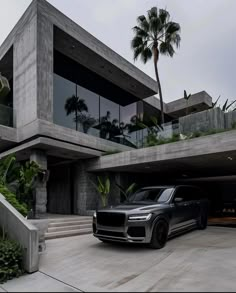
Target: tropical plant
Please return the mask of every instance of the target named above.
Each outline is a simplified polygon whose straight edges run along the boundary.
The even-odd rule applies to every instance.
[[[32,161],[21,164],[16,161],[15,155],[10,155],[0,160],[0,186],[3,194],[10,203],[21,213],[25,216],[25,210],[29,210],[33,208],[34,203],[33,196],[34,185],[40,173],[44,171],[40,169],[40,168],[36,163]]]
[[[133,194],[135,189],[136,189],[137,185],[136,183],[133,183],[125,189],[126,188],[124,188],[116,182],[116,184],[120,191],[122,193],[126,200]]]
[[[189,99],[190,99],[192,95],[190,94],[188,95],[185,89],[184,91],[184,99],[185,99],[187,103],[186,112],[186,117],[189,113]]]
[[[76,131],[78,131],[78,117],[79,113],[84,112],[88,112],[88,108],[86,104],[84,99],[80,99],[80,98],[73,95],[73,96],[68,98],[66,101],[65,105],[65,109],[67,116],[74,113],[75,117],[74,116],[74,121],[76,125]]]
[[[108,198],[110,193],[110,179],[108,177],[104,178],[101,178],[99,175],[97,178],[97,184],[95,184],[92,182],[95,188],[99,194],[101,198],[103,208],[104,207],[106,207],[108,202]]]
[[[108,110],[107,113],[105,116],[101,117],[100,126],[100,134],[101,138],[112,140],[115,136],[120,135],[121,135],[121,131],[119,126],[119,122],[118,119],[115,119],[111,120],[111,114]]]
[[[0,185],[0,193],[5,197],[6,201],[12,205],[22,216],[26,217],[28,214],[29,210],[26,204],[24,203],[20,203],[18,199],[17,199],[15,194],[8,190],[7,187]]]
[[[83,132],[86,133],[88,133],[88,130],[93,126],[96,124],[97,120],[89,115],[90,114],[79,113],[77,117],[77,121],[75,121],[77,125],[77,123],[80,123],[81,124],[83,128]]]
[[[223,112],[234,111],[236,110],[236,106],[235,108],[231,108],[233,107],[234,104],[235,106],[236,101],[236,100],[235,100],[231,102],[230,103],[228,98],[223,105],[224,106],[220,106],[220,107]],[[213,103],[212,104],[212,108],[213,108],[217,107],[218,103],[219,100],[221,96],[219,96],[217,100]]]
[[[16,159],[15,155],[12,154],[0,160],[0,185],[6,185],[13,181],[17,172],[15,166],[16,168]]]
[[[24,270],[23,269],[23,249],[19,244],[14,241],[5,238],[5,235],[1,240],[1,236],[0,238],[0,284],[1,284],[16,277],[18,277],[23,274]]]
[[[147,129],[148,134],[146,138],[146,146],[153,146],[157,144],[159,140],[158,134],[162,131],[163,131],[163,127],[161,127],[158,123],[158,121],[156,117],[152,116],[153,117],[150,117],[151,126],[148,125],[143,122],[138,122],[138,125],[143,129]]]
[[[181,39],[180,34],[180,26],[177,22],[170,21],[170,15],[168,11],[164,9],[159,9],[156,7],[152,7],[147,13],[147,17],[143,15],[139,16],[137,20],[138,25],[133,28],[135,35],[131,43],[131,46],[134,52],[134,60],[136,60],[139,56],[144,63],[153,58],[155,71],[159,92],[161,107],[161,124],[164,124],[164,111],[163,98],[161,84],[157,65],[159,60],[160,54],[168,56],[173,57],[175,52],[174,47],[179,47]]]
[[[35,187],[36,179],[40,172],[40,169],[38,165],[33,161],[29,161],[19,167],[19,173],[18,182],[17,186],[16,191],[17,196],[20,202],[22,202],[26,203],[29,209],[33,209],[34,207],[34,202],[33,191]]]

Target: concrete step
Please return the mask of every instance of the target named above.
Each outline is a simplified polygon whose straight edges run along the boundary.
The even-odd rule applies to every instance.
[[[56,232],[60,232],[74,230],[78,230],[83,229],[90,228],[92,227],[92,223],[87,223],[89,224],[83,224],[68,226],[56,227],[52,227],[48,228],[48,233]]]
[[[49,220],[51,224],[52,223],[56,223],[61,222],[59,223],[66,222],[70,222],[84,220],[92,220],[92,217],[84,216],[71,216],[73,217],[68,217],[62,218],[64,217],[58,218],[52,218]]]
[[[92,219],[88,219],[90,220],[78,220],[63,222],[51,222],[50,220],[49,227],[50,228],[58,227],[73,226],[85,224],[92,224]]]
[[[88,228],[84,229],[78,229],[69,231],[59,232],[46,233],[45,235],[45,239],[48,240],[60,238],[70,237],[82,235],[91,234],[92,232],[92,228]]]

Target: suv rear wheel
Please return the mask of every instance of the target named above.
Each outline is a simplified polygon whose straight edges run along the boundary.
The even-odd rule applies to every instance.
[[[163,248],[166,244],[168,236],[168,230],[169,230],[167,222],[164,220],[159,220],[156,224],[153,230],[152,238],[150,243],[150,247],[154,249],[159,249]]]

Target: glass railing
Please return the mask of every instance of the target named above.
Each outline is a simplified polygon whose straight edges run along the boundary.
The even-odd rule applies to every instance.
[[[0,104],[0,125],[6,126],[9,127],[13,127],[13,108]]]

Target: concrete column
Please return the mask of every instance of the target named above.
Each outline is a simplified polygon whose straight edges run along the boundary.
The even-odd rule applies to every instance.
[[[47,187],[46,182],[42,182],[38,181],[36,184],[35,193],[35,198],[36,204],[35,209],[36,215],[45,214],[47,211]],[[44,151],[40,150],[32,150],[30,157],[30,160],[36,162],[42,169],[47,170],[47,157]]]
[[[91,213],[89,211],[97,210],[96,209],[98,206],[99,197],[91,181],[96,182],[96,176],[93,174],[88,173],[86,170],[86,164],[82,160],[76,164],[74,168],[74,183],[75,211],[74,209],[75,214],[83,215],[87,215]]]
[[[14,42],[13,50],[14,50],[13,56],[14,62],[13,68],[14,72],[13,93],[13,104],[15,116],[14,117],[14,126],[18,128],[27,124],[33,121],[37,118],[37,48],[36,50],[37,42],[37,17],[35,13],[28,20],[27,24],[24,25],[21,30],[18,31],[17,37]]]
[[[53,24],[46,15],[42,14],[43,7],[41,7],[37,17],[37,115],[38,119],[46,120],[52,122],[53,122],[53,51],[54,47],[53,40]]]

